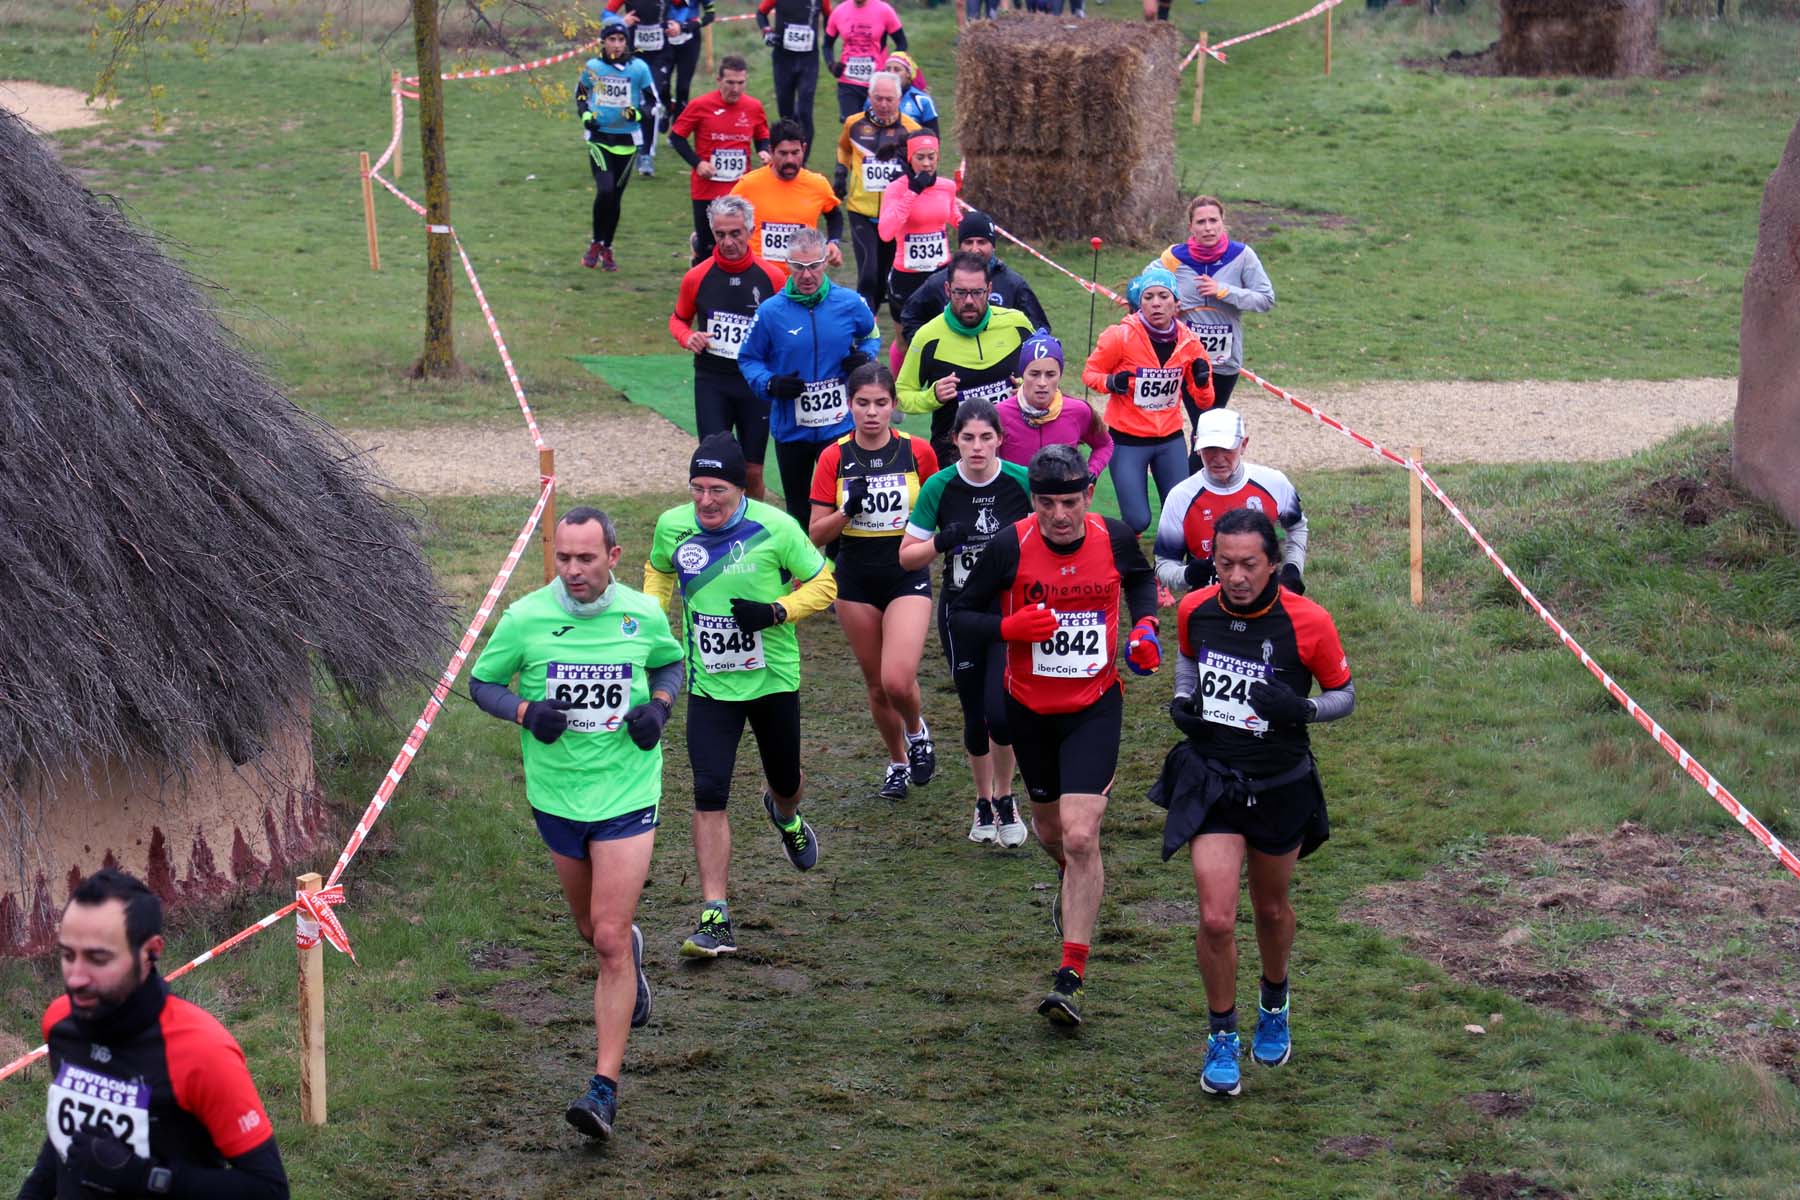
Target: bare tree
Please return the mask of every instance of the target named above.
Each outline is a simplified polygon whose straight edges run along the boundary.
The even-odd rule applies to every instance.
[[[427,231],[427,265],[424,349],[412,372],[422,378],[453,376],[461,372],[454,347],[452,255],[454,248],[450,234],[450,197],[446,162],[443,89],[440,74],[437,0],[413,0],[413,27],[419,79],[419,107],[422,169],[426,185]]]

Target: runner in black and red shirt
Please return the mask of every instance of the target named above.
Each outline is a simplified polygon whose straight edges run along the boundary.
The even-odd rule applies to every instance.
[[[1325,804],[1306,726],[1350,715],[1355,697],[1346,657],[1329,612],[1280,584],[1280,549],[1269,516],[1253,509],[1234,509],[1220,516],[1213,530],[1213,558],[1220,582],[1188,594],[1178,608],[1179,653],[1172,718],[1188,739],[1172,751],[1151,798],[1168,809],[1163,848],[1165,860],[1188,845],[1201,909],[1196,951],[1207,997],[1211,1025],[1201,1088],[1209,1094],[1233,1096],[1242,1091],[1236,1013],[1236,927],[1240,873],[1248,858],[1248,882],[1263,970],[1252,1056],[1262,1065],[1279,1066],[1291,1056],[1287,970],[1296,924],[1287,892],[1296,862],[1328,838]],[[1307,698],[1316,680],[1323,692]]]
[[[117,869],[104,869],[81,882],[65,909],[58,935],[65,994],[50,1005],[42,1021],[51,1071],[44,1147],[19,1193],[21,1200],[98,1195],[197,1197],[203,1200],[285,1200],[289,1187],[268,1117],[237,1043],[213,1016],[171,993],[155,967],[164,946],[161,902],[139,880]]]
[[[685,273],[668,327],[676,342],[695,355],[695,410],[699,439],[721,431],[734,434],[747,461],[746,492],[753,499],[764,500],[764,469],[769,433],[769,403],[755,395],[737,367],[737,357],[759,305],[780,290],[788,279],[785,268],[751,255],[750,247],[755,227],[754,208],[744,197],[727,195],[709,202],[707,216],[716,245],[710,257]]]
[[[1150,674],[1160,665],[1155,578],[1131,530],[1120,521],[1089,512],[1093,492],[1085,462],[1074,447],[1053,444],[1037,452],[1027,469],[1034,513],[989,540],[951,611],[954,636],[1006,642],[1006,702],[1016,761],[1033,805],[1033,822],[1039,841],[1056,862],[1064,880],[1059,896],[1062,961],[1038,1011],[1056,1024],[1079,1025],[1083,977],[1104,884],[1098,832],[1115,771],[1122,726],[1122,689],[1116,668],[1121,602],[1134,622],[1127,645],[1127,664],[1137,674]]]

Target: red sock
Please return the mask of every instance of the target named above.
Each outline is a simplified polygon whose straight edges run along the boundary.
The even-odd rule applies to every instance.
[[[1070,968],[1076,971],[1078,975],[1085,976],[1085,971],[1090,945],[1065,941],[1062,944],[1062,960],[1060,968]]]

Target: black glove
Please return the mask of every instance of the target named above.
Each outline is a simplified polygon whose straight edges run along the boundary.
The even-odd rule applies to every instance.
[[[573,706],[572,702],[552,700],[529,701],[521,723],[536,739],[545,744],[552,744],[567,730],[568,722],[565,711]]]
[[[966,543],[972,531],[969,526],[961,522],[952,522],[938,531],[934,538],[934,546],[937,551],[946,553],[956,550]]]
[[[656,746],[671,712],[671,705],[666,701],[654,697],[647,702],[634,706],[626,712],[623,719],[628,733],[634,743],[642,750],[649,750]]]
[[[1207,360],[1203,357],[1194,359],[1190,366],[1189,371],[1193,386],[1197,389],[1203,389],[1208,386],[1211,379],[1211,368]],[[1214,407],[1224,407],[1215,402]]]
[[[1128,369],[1115,372],[1108,376],[1107,385],[1109,392],[1122,395],[1129,394],[1132,380],[1135,376],[1135,371]]]
[[[1275,726],[1301,726],[1311,720],[1314,710],[1311,702],[1294,691],[1290,686],[1277,678],[1252,684],[1248,692],[1248,700],[1255,713]]]
[[[866,506],[869,490],[867,477],[857,476],[845,483],[845,498],[842,509],[846,516],[854,517],[862,512]]]
[[[1184,566],[1185,581],[1189,589],[1198,589],[1209,585],[1217,579],[1216,571],[1212,560],[1209,556],[1194,558]]]
[[[641,121],[643,115],[637,107],[628,105],[621,110],[623,118],[629,122],[636,122]]]
[[[772,626],[777,623],[776,606],[770,603],[754,601],[740,597],[731,599],[730,605],[733,618],[741,631],[748,633],[754,633]]]
[[[854,350],[843,358],[840,364],[840,373],[846,377],[855,370],[873,361],[872,356],[863,352]]]
[[[780,40],[779,35],[772,29],[768,29],[763,32],[763,40],[766,46],[770,48],[776,47]]]
[[[704,9],[701,17],[699,23],[701,27],[710,26],[716,19],[716,15],[712,7],[709,6]]]
[[[591,110],[582,111],[581,119],[584,129],[591,138],[597,133],[598,115]]]
[[[114,1194],[134,1197],[167,1193],[170,1181],[167,1169],[157,1169],[150,1160],[137,1156],[130,1148],[109,1133],[94,1134],[85,1129],[72,1134],[66,1165],[71,1178],[83,1194]]]
[[[805,383],[799,375],[791,373],[772,377],[769,381],[767,387],[769,394],[776,399],[793,400],[801,396],[805,390]]]
[[[913,191],[918,194],[922,194],[934,186],[937,179],[937,174],[935,170],[929,170],[909,174],[909,181]]]
[[[832,188],[835,195],[841,200],[847,198],[848,182],[847,166],[840,163],[835,167],[832,182]]]
[[[842,79],[845,69],[845,63],[841,60],[834,60],[829,65],[829,69],[834,78]]]
[[[901,147],[899,143],[887,143],[878,147],[874,156],[878,161],[887,162],[900,157]]]
[[[1192,697],[1178,697],[1171,704],[1170,715],[1175,724],[1184,735],[1190,737],[1199,737],[1204,733],[1207,723],[1196,708]]]
[[[1280,584],[1284,587],[1298,595],[1305,595],[1306,588],[1301,570],[1294,563],[1285,563],[1280,570],[1279,576]]]

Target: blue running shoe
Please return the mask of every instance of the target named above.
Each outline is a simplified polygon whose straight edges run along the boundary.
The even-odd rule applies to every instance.
[[[1252,1038],[1252,1056],[1259,1065],[1274,1067],[1286,1063],[1291,1057],[1292,1047],[1289,1026],[1290,999],[1276,1012],[1259,1006],[1257,1025]]]
[[[777,812],[771,793],[765,790],[763,800],[766,813],[779,834],[784,855],[796,870],[803,871],[811,869],[816,863],[818,855],[817,838],[812,826],[802,818],[794,829],[785,828]]]
[[[1208,1095],[1238,1096],[1242,1089],[1240,1064],[1241,1042],[1237,1031],[1212,1033],[1208,1039],[1205,1065],[1201,1077],[1201,1087]]]
[[[642,968],[643,946],[643,937],[640,927],[634,923],[631,927],[632,950],[636,992],[631,1022],[631,1028],[641,1028],[649,1022],[652,1009],[652,994],[648,979]]]
[[[610,1139],[617,1109],[616,1091],[596,1077],[591,1080],[588,1090],[567,1108],[565,1115],[567,1122],[588,1137],[603,1140]]]

